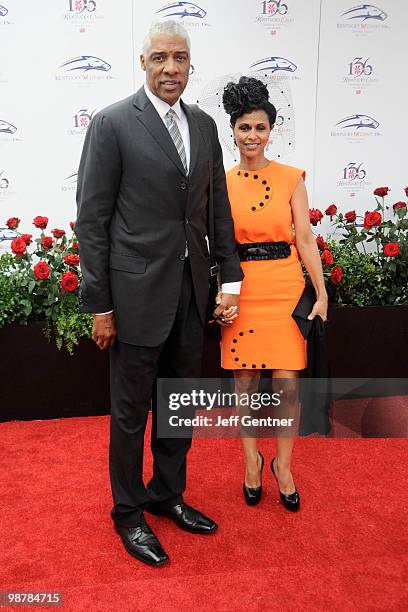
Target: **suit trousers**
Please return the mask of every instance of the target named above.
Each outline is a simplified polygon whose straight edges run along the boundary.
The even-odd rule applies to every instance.
[[[109,460],[110,478],[114,505],[111,515],[117,525],[123,527],[136,527],[140,522],[143,510],[148,502],[162,506],[180,503],[186,486],[186,457],[191,444],[191,438],[157,438],[157,424],[155,390],[157,378],[195,378],[200,377],[204,329],[199,316],[194,291],[189,261],[186,257],[178,308],[171,330],[165,342],[156,347],[135,346],[117,341],[110,350],[111,405]],[[150,405],[152,410],[151,448],[154,460],[152,477],[146,488],[143,479],[144,436]]]

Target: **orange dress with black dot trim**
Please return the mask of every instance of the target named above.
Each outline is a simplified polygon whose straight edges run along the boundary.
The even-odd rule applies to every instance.
[[[305,283],[295,241],[290,200],[299,180],[305,179],[305,171],[273,161],[264,168],[256,171],[240,170],[238,165],[227,172],[227,186],[235,229],[236,243],[251,243],[284,241],[290,243],[290,256],[282,259],[241,261],[241,265],[245,276],[242,282],[240,300],[240,314],[231,326],[222,328],[221,353],[221,366],[226,369],[271,369],[300,370],[306,368],[306,343],[291,315],[301,296]]]

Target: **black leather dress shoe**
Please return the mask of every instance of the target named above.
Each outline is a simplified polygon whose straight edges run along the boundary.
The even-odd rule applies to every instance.
[[[244,480],[243,489],[244,497],[247,504],[251,506],[255,506],[260,502],[262,494],[262,472],[264,464],[264,459],[262,454],[258,451],[261,458],[261,466],[260,471],[261,485],[257,487],[253,488],[246,486],[245,482]]]
[[[160,507],[155,505],[151,505],[146,508],[147,511],[159,516],[166,516],[171,519],[182,529],[189,532],[199,534],[206,534],[213,533],[219,526],[211,519],[207,517],[197,510],[183,502],[170,507]]]
[[[116,530],[120,536],[127,552],[134,557],[143,562],[155,566],[160,566],[169,561],[169,557],[161,546],[159,541],[143,518],[141,525],[136,527],[120,527],[115,525]]]
[[[300,502],[300,497],[296,487],[294,493],[290,494],[285,494],[279,491],[282,503],[286,509],[292,512],[295,512],[299,510]],[[274,465],[275,458],[273,458],[271,462],[271,470],[278,484],[278,479],[274,469]]]

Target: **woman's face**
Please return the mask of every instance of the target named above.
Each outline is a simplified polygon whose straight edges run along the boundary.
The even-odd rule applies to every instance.
[[[235,140],[241,154],[247,158],[254,159],[252,158],[263,157],[264,150],[269,140],[271,129],[267,113],[263,110],[255,110],[238,118],[233,130]]]

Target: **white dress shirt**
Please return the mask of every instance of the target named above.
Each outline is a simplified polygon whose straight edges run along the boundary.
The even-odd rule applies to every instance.
[[[172,107],[164,101],[152,93],[145,83],[144,89],[147,96],[155,108],[167,129],[165,118],[165,116],[171,107],[173,109],[176,115],[175,119],[181,135],[186,155],[187,168],[190,169],[190,135],[187,117],[181,107],[180,98]],[[224,283],[221,286],[222,293],[234,294],[239,295],[241,286],[241,281]],[[100,315],[112,313],[113,310],[103,313],[94,313]],[[186,256],[188,256],[188,249],[186,243]]]

